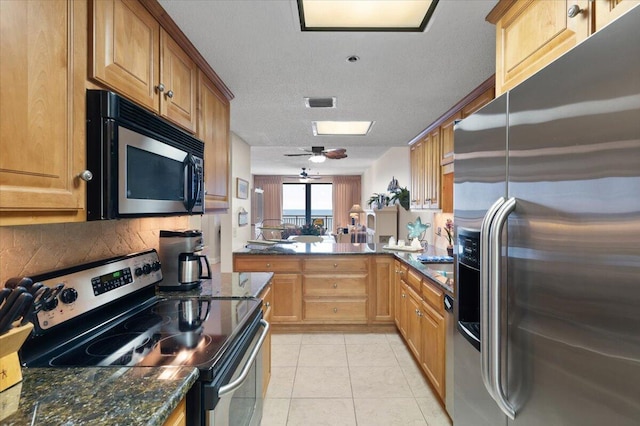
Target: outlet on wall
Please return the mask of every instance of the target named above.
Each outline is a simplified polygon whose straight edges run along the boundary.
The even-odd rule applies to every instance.
[[[439,237],[441,234],[441,229],[442,231],[441,227],[437,227],[437,231],[436,233]]]

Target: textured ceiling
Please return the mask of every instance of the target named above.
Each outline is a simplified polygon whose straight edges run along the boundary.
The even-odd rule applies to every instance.
[[[297,174],[301,167],[310,167],[313,174],[361,174],[390,147],[403,146],[468,93],[495,72],[495,28],[484,19],[497,0],[441,0],[425,33],[390,33],[300,32],[296,0],[158,0],[235,95],[231,103],[231,129],[251,146],[252,174]],[[374,120],[375,124],[367,137],[312,136],[312,120]],[[310,149],[311,145],[347,149],[348,158],[313,165],[304,157],[284,157],[284,153],[300,153],[299,148]],[[336,109],[306,109],[303,101],[305,96],[338,98]],[[359,55],[360,61],[353,63],[345,61],[351,55]]]

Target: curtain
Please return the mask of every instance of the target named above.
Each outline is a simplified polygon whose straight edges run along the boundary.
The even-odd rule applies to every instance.
[[[345,227],[350,224],[349,215],[349,211],[353,205],[361,203],[361,176],[333,176],[333,206],[334,228],[331,232],[335,232],[338,227]]]
[[[263,212],[264,212],[263,216],[265,225],[273,225],[281,223],[282,219],[282,176],[272,176],[256,175],[254,178],[254,186],[257,188],[261,188],[264,190],[263,197]]]

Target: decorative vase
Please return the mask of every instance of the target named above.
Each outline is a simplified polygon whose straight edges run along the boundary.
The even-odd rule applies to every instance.
[[[453,246],[449,245],[451,246],[447,246],[447,250],[448,256],[453,256]]]

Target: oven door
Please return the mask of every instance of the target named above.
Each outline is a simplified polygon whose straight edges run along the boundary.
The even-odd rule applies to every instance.
[[[122,126],[117,126],[118,148],[118,215],[158,214],[181,214],[202,212],[203,174],[203,160],[189,153]]]
[[[262,345],[269,331],[269,324],[261,318],[259,322],[262,330],[246,338],[237,352],[232,356],[224,370],[222,384],[213,383],[205,385],[205,399],[216,394],[218,399],[213,410],[208,410],[205,414],[205,422],[207,426],[259,426],[262,418],[263,401],[262,376],[263,371],[262,358]],[[205,406],[210,405],[205,402]]]

